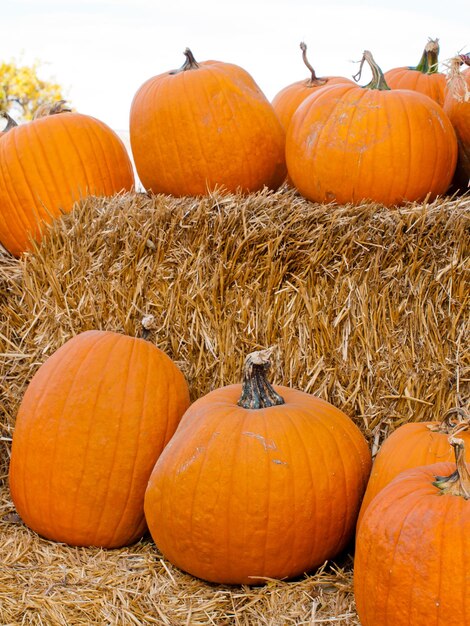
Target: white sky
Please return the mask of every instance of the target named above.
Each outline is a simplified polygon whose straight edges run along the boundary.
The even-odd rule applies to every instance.
[[[385,72],[393,67],[417,64],[428,37],[439,37],[442,62],[457,53],[470,51],[470,0],[361,0],[322,0],[191,0],[0,0],[0,60],[29,64],[37,60],[42,62],[41,77],[61,84],[70,103],[79,111],[98,118],[117,130],[127,130],[131,100],[141,84],[150,77],[181,66],[184,60],[183,51],[188,46],[198,61],[211,59],[238,64],[249,72],[270,100],[284,86],[309,75],[302,63],[299,43],[304,40],[308,47],[308,56],[318,75],[344,75],[350,77],[357,72],[363,50],[368,49]],[[359,84],[366,84],[371,77],[365,73]]]

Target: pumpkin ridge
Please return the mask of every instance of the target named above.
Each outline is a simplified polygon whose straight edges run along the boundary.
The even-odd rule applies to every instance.
[[[0,211],[0,224],[2,224],[13,243],[12,247],[19,248],[21,247],[21,242],[18,236],[18,231],[22,232],[20,227],[19,229],[17,224],[22,222],[21,216],[25,217],[22,210],[17,213],[12,214],[9,210],[8,220],[4,215],[4,211]],[[5,182],[6,180],[7,169],[3,163],[0,169],[0,182],[2,182],[1,188],[5,190],[6,186]],[[18,195],[16,192],[16,187],[11,184],[11,190],[15,191],[16,199],[15,204],[19,206]],[[8,193],[7,198],[8,205],[13,203],[9,194]],[[11,180],[11,174],[7,177]],[[1,152],[0,153],[0,161],[1,159]],[[1,150],[1,144],[0,149]]]
[[[96,189],[91,188],[88,169],[83,159],[81,152],[78,148],[75,138],[66,122],[65,116],[58,115],[55,119],[58,119],[62,125],[62,127],[70,142],[70,146],[73,146],[76,157],[79,164],[84,181],[85,189],[81,189],[80,187],[74,189],[78,190],[79,197],[73,197],[73,201],[79,200],[84,196],[88,194],[96,193]],[[80,120],[80,131],[82,134],[84,129],[88,125],[84,123],[80,114],[69,113],[66,115],[73,115]],[[64,208],[68,203],[66,200]],[[87,137],[89,141],[88,134]]]
[[[75,381],[76,381],[80,371],[85,365],[86,361],[92,356],[97,346],[108,341],[111,335],[107,334],[103,334],[103,336],[98,338],[98,341],[92,342],[86,355],[82,356],[82,361],[70,385],[67,395],[64,399],[62,409],[60,413],[62,419],[57,421],[57,430],[54,437],[55,447],[54,457],[56,453],[58,442],[58,434],[60,430],[61,420],[63,423],[63,417],[67,410],[67,406]],[[87,457],[86,457],[89,447],[91,439],[88,437],[84,456],[82,459],[82,477],[78,484],[77,493],[79,492],[85,470]],[[92,411],[95,409],[102,383],[102,380],[97,389],[95,400]],[[71,353],[72,357],[78,350],[82,351],[82,347],[77,345],[74,350],[66,355],[69,359]],[[74,522],[76,513],[76,502],[74,502],[72,517],[72,522]],[[50,505],[52,505],[52,498],[49,496],[48,500]],[[54,517],[49,510],[49,520]],[[52,476],[51,474],[49,483],[51,486]],[[106,363],[110,360],[109,354]],[[59,469],[58,474],[62,473]],[[49,486],[49,494],[51,488]],[[62,361],[60,363],[62,366]]]
[[[107,478],[107,482],[106,495],[102,504],[100,512],[95,528],[95,536],[101,532],[101,528],[104,521],[104,516],[109,498],[109,486],[114,470],[116,463],[117,452],[121,442],[123,414],[125,409],[126,399],[129,394],[129,383],[132,359],[136,346],[135,341],[133,341],[127,356],[126,379],[122,386],[123,392],[123,401],[119,403],[120,411],[118,425],[118,433],[115,438],[114,445],[113,456]],[[119,347],[119,336],[116,336],[113,348],[117,346]],[[108,352],[112,353],[112,349]],[[116,533],[116,528],[113,537]],[[104,380],[100,383],[103,384]]]
[[[100,183],[102,186],[101,192],[108,193],[108,187],[113,178],[113,171],[110,169],[108,160],[105,157],[104,145],[103,144],[105,139],[109,139],[102,136],[98,131],[98,126],[92,123],[93,124],[83,124],[81,128],[83,134],[87,136],[94,158],[94,164],[98,167]],[[112,149],[114,154],[114,142],[108,141],[108,149]],[[96,193],[96,188],[90,189],[88,190],[92,194]],[[83,167],[86,167],[85,162]]]
[[[87,463],[90,446],[92,439],[93,426],[97,423],[93,420],[89,420],[88,433],[85,451],[83,457],[82,470],[82,474],[77,487],[77,494],[80,492]],[[93,406],[89,408],[90,414],[94,413],[96,408],[102,387],[103,387],[104,379],[102,379],[96,390],[96,393]],[[114,337],[108,334],[103,336],[103,342],[114,339],[114,347],[118,346],[119,336]],[[102,371],[106,370],[108,364],[111,360],[112,350],[109,350],[105,361],[103,365]],[[75,520],[77,507],[77,503],[75,500],[72,515],[72,526],[75,526]],[[92,345],[91,351],[94,351],[98,345],[102,342],[98,341]],[[102,510],[105,509],[103,505]]]

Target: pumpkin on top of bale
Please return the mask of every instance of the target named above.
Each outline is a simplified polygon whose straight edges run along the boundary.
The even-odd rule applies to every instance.
[[[130,114],[130,141],[136,169],[141,182],[147,191],[182,196],[206,195],[217,186],[228,191],[256,192],[265,186],[275,190],[284,182],[286,174],[285,155],[285,133],[271,104],[249,73],[237,65],[213,60],[198,63],[188,47],[184,52],[186,60],[181,68],[152,77],[139,88],[133,99]]]
[[[31,249],[33,240],[39,241],[45,231],[45,226],[61,215],[70,211],[75,203],[89,195],[102,196],[111,196],[121,191],[130,191],[134,186],[134,176],[131,162],[123,142],[114,131],[101,121],[87,115],[73,112],[61,101],[55,104],[42,107],[31,122],[12,127],[2,137],[0,144],[0,242],[13,256],[19,256],[24,252]]]
[[[317,202],[355,203],[368,200],[390,206],[436,198],[447,191],[454,175],[457,156],[457,140],[452,124],[440,105],[424,94],[410,90],[389,89],[382,72],[369,51],[364,51],[358,78],[366,61],[370,66],[374,78],[365,87],[347,84],[327,86],[308,97],[294,113],[286,138],[286,157],[289,176],[295,186],[307,199]]]

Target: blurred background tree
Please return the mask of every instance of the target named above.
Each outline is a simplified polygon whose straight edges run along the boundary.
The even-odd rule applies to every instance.
[[[22,65],[14,60],[7,62],[0,62],[0,110],[8,113],[18,122],[26,121],[32,119],[34,113],[41,105],[64,98],[63,89],[59,84],[43,80],[38,74],[42,63],[38,61],[31,65]]]

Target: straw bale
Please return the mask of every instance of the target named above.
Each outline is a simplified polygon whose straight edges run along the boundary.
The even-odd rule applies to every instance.
[[[393,208],[367,203],[356,206],[317,205],[309,202],[285,187],[277,192],[264,191],[246,196],[215,192],[206,198],[179,198],[128,193],[110,198],[87,198],[53,225],[43,243],[19,260],[0,255],[0,435],[3,514],[0,518],[0,624],[357,624],[351,589],[351,563],[347,554],[330,567],[291,583],[273,581],[254,589],[208,585],[178,571],[162,558],[148,537],[132,547],[115,551],[70,548],[38,538],[15,519],[5,480],[15,417],[24,389],[39,365],[70,337],[83,330],[99,327],[148,338],[177,361],[189,382],[193,399],[218,386],[239,381],[244,356],[255,349],[276,346],[271,379],[324,397],[350,415],[363,431],[375,451],[390,430],[407,421],[436,419],[451,407],[469,404],[469,235],[470,197],[462,196]]]

